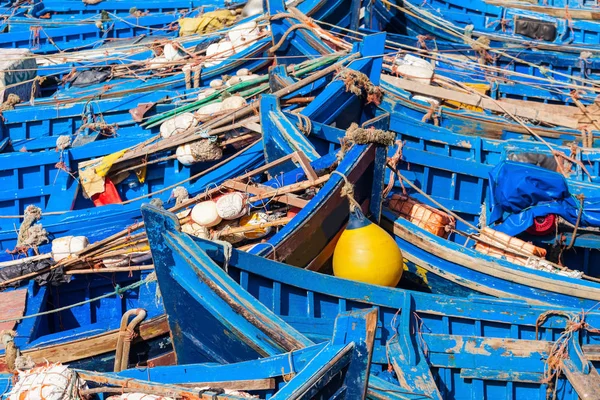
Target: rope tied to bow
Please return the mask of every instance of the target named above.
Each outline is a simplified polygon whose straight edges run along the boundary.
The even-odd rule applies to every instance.
[[[350,212],[354,212],[357,209],[361,210],[360,204],[356,200],[354,196],[354,187],[352,184],[344,174],[338,171],[333,171],[332,174],[336,174],[342,177],[344,181],[344,184],[341,189],[340,196],[348,198]]]

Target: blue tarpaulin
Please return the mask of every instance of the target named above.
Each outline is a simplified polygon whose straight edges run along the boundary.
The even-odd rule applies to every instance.
[[[570,193],[566,179],[559,173],[530,164],[505,161],[497,165],[490,173],[490,183],[488,191],[488,202],[491,212],[488,218],[488,224],[498,224],[493,228],[510,235],[514,236],[524,231],[533,224],[534,218],[552,214],[559,215],[574,225],[577,221],[578,216],[582,208],[580,227],[600,227],[600,197],[584,198],[582,207],[579,199]]]

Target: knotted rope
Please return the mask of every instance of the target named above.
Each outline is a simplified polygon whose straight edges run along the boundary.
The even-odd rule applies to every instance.
[[[553,378],[557,378],[562,368],[563,360],[568,359],[568,348],[569,342],[575,332],[583,330],[593,333],[600,333],[600,329],[592,328],[585,320],[585,313],[575,314],[559,310],[550,310],[541,314],[536,321],[536,340],[538,337],[538,331],[542,324],[551,316],[562,316],[567,319],[566,328],[558,339],[554,343],[550,351],[546,364],[544,375],[544,383],[550,383]]]
[[[56,151],[63,151],[71,145],[71,136],[69,135],[61,135],[57,138],[56,145]]]
[[[159,208],[163,208],[163,201],[159,198],[154,198],[150,200],[150,204],[155,207]]]
[[[5,350],[5,359],[7,367],[10,372],[15,371],[16,367],[15,365],[18,354],[18,350],[14,342],[15,332],[11,330],[5,330],[0,333],[0,342],[4,346]]]
[[[40,224],[33,225],[35,222],[42,218],[42,214],[41,210],[38,206],[30,205],[25,210],[24,215],[24,219],[19,229],[17,243],[17,247],[34,247],[48,241],[47,233]]]
[[[232,244],[226,241],[217,239],[213,239],[214,242],[219,244],[223,246],[223,253],[224,259],[223,264],[223,268],[227,273],[228,271],[228,266],[232,255],[232,251],[233,247]]]
[[[383,97],[383,91],[378,87],[372,84],[368,76],[363,73],[353,70],[345,68],[342,68],[339,73],[335,76],[334,80],[342,80],[345,85],[346,91],[354,94],[359,97],[366,97],[367,104],[374,103],[375,105],[379,105]]]
[[[30,100],[29,101],[32,106],[35,104],[35,98],[38,91],[38,90],[45,81],[46,77],[41,76],[37,76],[33,81],[32,84],[30,96]]]
[[[433,101],[431,104],[430,102],[430,107],[427,113],[422,117],[421,122],[425,123],[432,119],[433,119],[434,124],[435,126],[439,126],[439,118],[436,112],[438,109],[435,103]]]
[[[312,123],[309,117],[306,116],[299,113],[295,115],[298,117],[298,122],[296,125],[301,132],[305,135],[307,136],[311,133],[312,129]]]
[[[382,197],[386,198],[394,187],[397,165],[403,157],[402,149],[404,143],[399,140],[395,142],[397,146],[395,153],[392,157],[388,157],[387,161],[387,165],[390,170],[390,176],[388,184],[384,189],[382,193]],[[404,195],[408,195],[401,179],[399,182],[402,188]]]

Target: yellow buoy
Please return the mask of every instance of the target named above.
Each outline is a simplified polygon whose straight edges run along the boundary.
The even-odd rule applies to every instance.
[[[350,215],[348,225],[340,237],[333,254],[333,267],[334,275],[339,277],[372,284],[394,287],[400,280],[403,272],[402,255],[400,250],[394,240],[385,230],[369,221],[357,207]]]

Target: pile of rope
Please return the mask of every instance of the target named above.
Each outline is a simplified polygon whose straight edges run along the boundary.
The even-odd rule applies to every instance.
[[[0,112],[11,110],[15,110],[15,105],[21,102],[21,100],[19,96],[13,93],[12,93],[10,94],[9,94],[6,101],[1,104],[0,105]]]
[[[390,146],[394,144],[395,138],[395,134],[394,132],[378,129],[372,127],[368,128],[361,128],[356,123],[352,123],[346,131],[345,139],[355,144],[370,144],[372,143],[385,146]]]
[[[349,69],[344,68],[336,75],[335,80],[342,80],[346,86],[346,91],[354,94],[359,97],[365,97],[368,104],[372,103],[376,105],[380,104],[383,97],[383,91],[378,87],[372,84],[368,76],[363,73]]]

